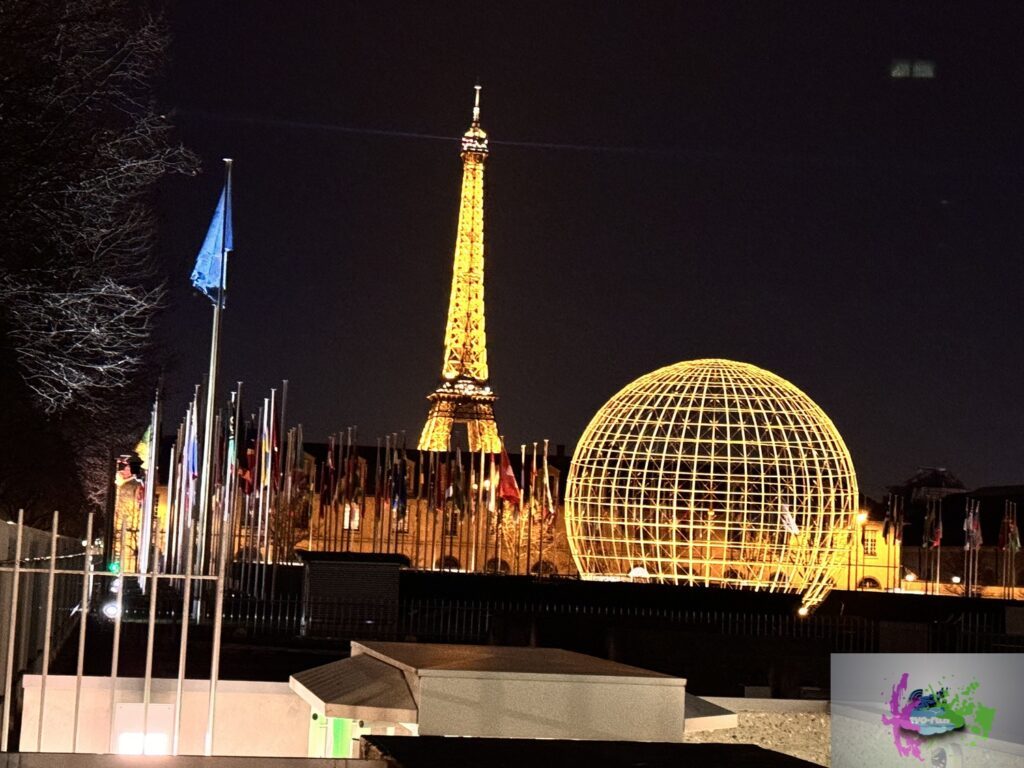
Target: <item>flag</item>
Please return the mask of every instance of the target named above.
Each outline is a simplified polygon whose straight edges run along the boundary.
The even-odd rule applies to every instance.
[[[224,281],[223,268],[224,251],[233,250],[233,235],[231,205],[231,187],[229,179],[223,188],[206,237],[198,254],[191,277],[192,285],[209,297],[214,304],[218,303],[221,286]]]
[[[784,530],[793,535],[799,535],[799,528],[795,519],[789,508],[788,504],[782,503],[780,510],[780,514],[782,521]]]
[[[934,539],[935,517],[935,513],[933,505],[929,502],[926,514],[924,518],[921,545],[924,547],[932,545]]]
[[[942,542],[943,534],[942,506],[940,500],[937,505],[935,520],[933,530],[932,547],[940,547]]]
[[[893,519],[894,538],[896,542],[902,543],[904,523],[903,505],[904,499],[900,496],[893,499],[895,505]]]
[[[392,481],[391,508],[398,530],[404,532],[407,506],[406,460],[398,456],[398,451],[395,449],[392,467]]]
[[[1020,550],[1021,546],[1018,528],[1015,517],[1015,510],[1011,515],[1008,534],[1008,544],[1011,554],[1015,554]]]
[[[502,444],[500,459],[500,475],[499,494],[503,500],[516,507],[520,505],[520,493],[513,470],[511,466],[509,458],[504,446]]]
[[[497,488],[500,477],[497,470],[494,454],[490,454],[490,458],[489,481],[487,486],[488,490],[488,497],[487,506],[488,512],[492,515],[496,514],[497,506],[496,500],[497,496]]]
[[[247,421],[244,430],[244,437],[239,448],[239,458],[238,475],[242,492],[246,495],[250,495],[254,490],[256,466],[256,427],[251,421]]]
[[[141,461],[141,470],[148,471],[149,467],[151,432],[151,425],[148,425],[144,433],[134,451]]]
[[[981,531],[979,510],[977,504],[969,502],[969,506],[965,516],[963,527],[965,532],[965,549],[970,550],[978,550],[983,544],[983,540]]]
[[[890,495],[886,508],[883,527],[883,541],[888,542],[893,525],[892,512],[892,496]]]
[[[460,512],[466,511],[466,503],[465,486],[463,475],[461,448],[457,451],[455,461],[451,464],[449,483],[450,481],[449,497],[453,499],[453,506]]]
[[[183,451],[182,481],[185,490],[184,495],[184,508],[186,516],[190,521],[196,498],[196,480],[198,476],[198,451],[197,404],[194,398],[186,415],[185,443]]]

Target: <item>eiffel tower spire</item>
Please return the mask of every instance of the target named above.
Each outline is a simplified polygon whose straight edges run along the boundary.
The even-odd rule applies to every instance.
[[[495,396],[487,384],[489,375],[487,361],[484,304],[484,237],[483,214],[484,165],[488,154],[487,134],[480,126],[480,85],[476,85],[472,124],[462,138],[463,174],[451,293],[447,319],[441,384],[428,398],[431,406],[419,443],[419,450],[448,450],[452,426],[457,423],[466,423],[470,451],[500,452],[500,443],[493,411]]]

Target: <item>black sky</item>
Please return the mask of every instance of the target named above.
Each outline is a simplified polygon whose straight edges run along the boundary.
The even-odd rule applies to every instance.
[[[364,441],[401,429],[417,435],[439,374],[461,172],[457,139],[468,125],[473,81],[484,84],[482,122],[492,139],[486,182],[488,346],[500,428],[511,444],[543,437],[572,446],[596,408],[627,382],[659,366],[697,357],[729,357],[763,366],[793,381],[821,405],[843,433],[867,492],[905,479],[919,466],[946,466],[972,486],[1024,480],[1024,378],[1021,303],[1024,244],[1020,99],[1024,83],[1019,37],[1024,10],[1019,3],[774,3],[586,2],[582,3],[206,2],[183,0],[170,8],[174,42],[162,96],[183,141],[204,159],[200,177],[167,181],[160,190],[161,253],[175,288],[161,331],[172,346],[169,423],[175,421],[207,365],[210,307],[186,282],[221,186],[220,157],[235,158],[235,253],[223,339],[223,380],[245,380],[249,405],[282,378],[290,379],[289,422],[303,424],[308,439],[357,423]],[[891,80],[892,58],[934,59],[935,80]]]

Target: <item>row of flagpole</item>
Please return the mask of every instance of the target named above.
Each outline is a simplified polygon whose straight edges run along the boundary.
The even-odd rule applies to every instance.
[[[526,444],[521,446],[521,480],[517,483],[507,452],[470,454],[457,447],[456,451],[432,452],[409,451],[397,433],[378,439],[373,458],[372,482],[369,457],[359,453],[354,426],[328,439],[327,452],[313,483],[317,490],[304,548],[315,551],[363,551],[407,555],[414,567],[471,570],[501,569],[502,551],[515,525],[521,548],[522,528],[527,528],[527,572],[531,561],[534,522],[539,534],[550,533],[556,501],[547,464],[546,448],[542,454],[535,442],[530,486],[525,486]],[[542,551],[545,536],[538,535],[538,549]]]
[[[942,550],[944,535],[942,498],[926,499],[921,519],[920,555],[919,562],[921,573],[915,575],[921,577],[926,592],[937,590],[942,582]],[[963,559],[961,573],[955,575],[966,597],[980,592],[979,565],[984,544],[981,521],[981,501],[967,496],[964,503],[963,534]],[[999,581],[1007,597],[1016,593],[1016,571],[1014,564],[1021,547],[1017,518],[1017,504],[1006,499],[1001,522],[997,550],[1001,553]],[[904,496],[890,493],[887,503],[882,535],[886,543],[894,542],[902,544],[904,529],[907,525]],[[898,562],[894,564],[897,577],[895,585],[886,585],[886,589],[902,586],[903,564]],[[891,557],[896,548],[887,546],[887,557]],[[887,562],[887,574],[893,567],[893,563]]]

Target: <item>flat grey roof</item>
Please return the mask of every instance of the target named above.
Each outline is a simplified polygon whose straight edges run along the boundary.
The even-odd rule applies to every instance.
[[[579,653],[553,648],[387,642],[354,642],[352,644],[352,657],[365,654],[423,677],[435,675],[443,676],[480,677],[539,676],[597,680],[603,678],[613,678],[618,682],[629,682],[634,684],[685,685],[684,679]]]

